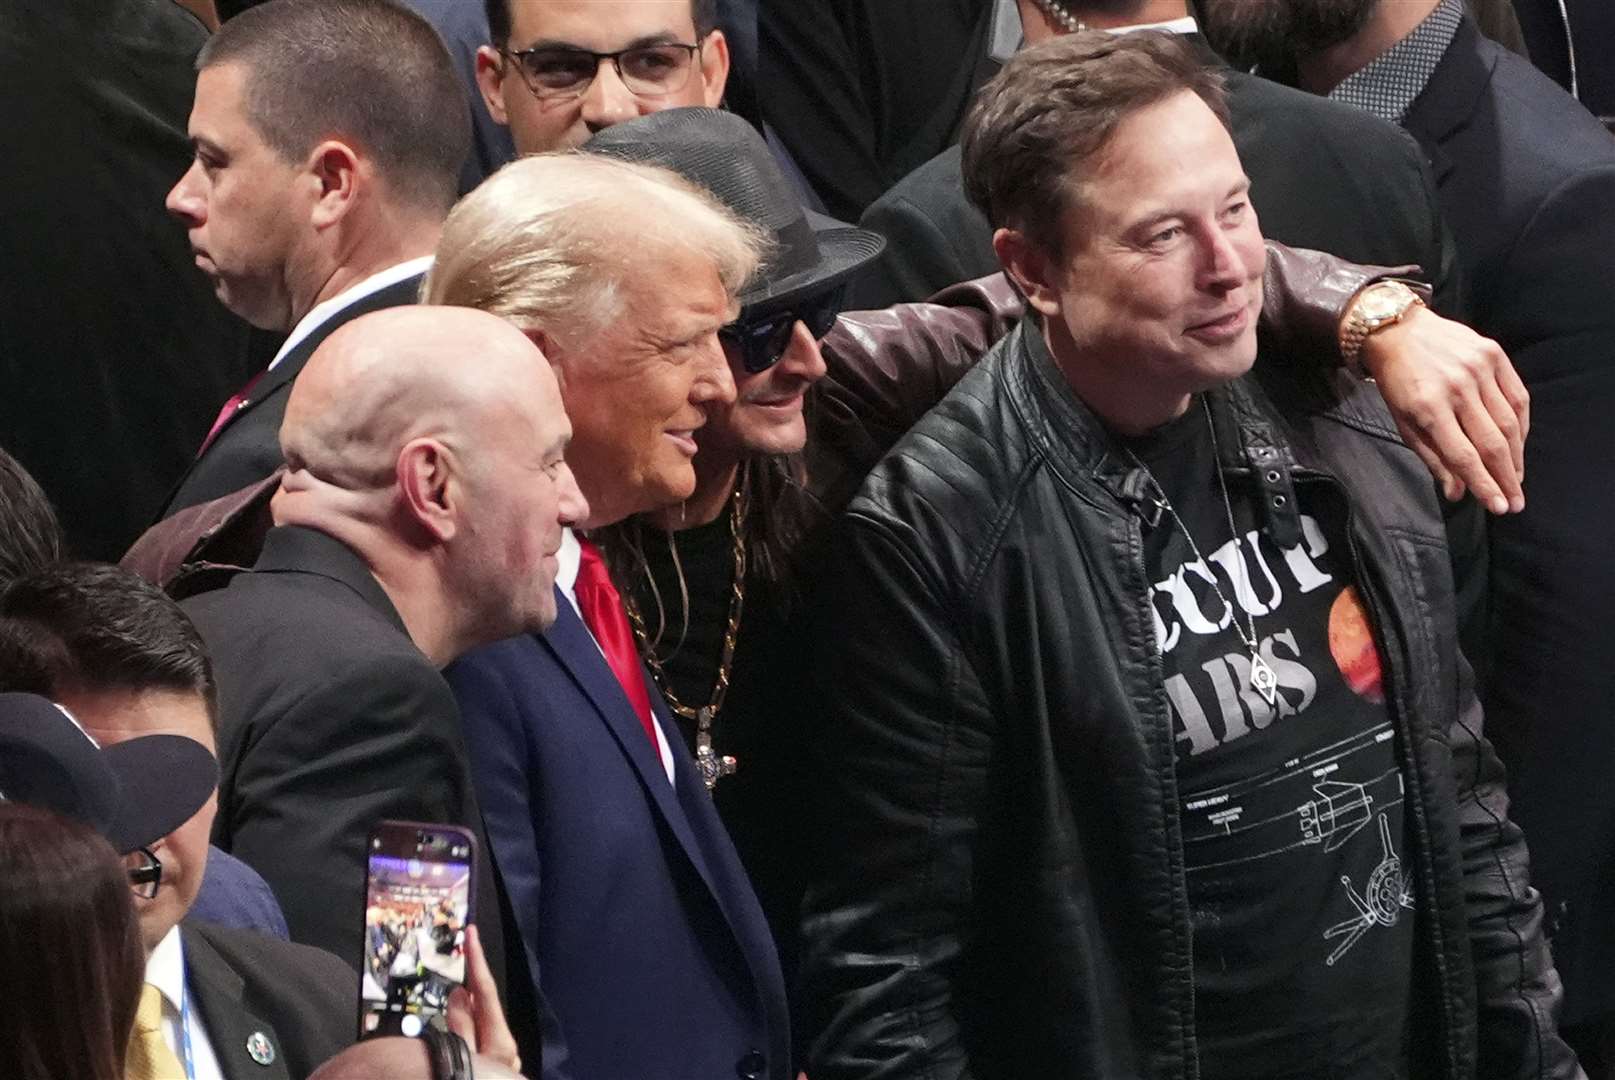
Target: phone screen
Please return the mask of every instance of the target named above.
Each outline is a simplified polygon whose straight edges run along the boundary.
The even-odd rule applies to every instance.
[[[361,999],[361,1035],[418,1035],[429,1017],[444,1012],[450,992],[465,981],[465,931],[470,919],[474,840],[465,830],[449,826],[388,822],[374,829],[369,844]]]

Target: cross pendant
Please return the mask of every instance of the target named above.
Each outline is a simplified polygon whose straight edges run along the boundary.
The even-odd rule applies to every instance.
[[[696,757],[698,770],[707,789],[712,791],[721,777],[732,775],[737,771],[738,765],[736,758],[729,755],[718,755],[709,744],[698,745]]]
[[[1253,652],[1251,656],[1251,665],[1250,684],[1266,701],[1270,706],[1276,704],[1277,696],[1277,680],[1275,672],[1260,656]]]

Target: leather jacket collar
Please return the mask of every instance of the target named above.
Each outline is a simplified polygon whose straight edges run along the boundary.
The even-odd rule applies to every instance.
[[[1120,503],[1153,524],[1161,511],[1148,496],[1147,474],[1132,463],[1094,413],[1077,396],[1057,368],[1043,338],[1040,321],[1030,314],[1016,327],[1005,347],[1013,351],[1006,372],[1010,398],[1034,444],[1042,450],[1053,470],[1073,485],[1096,484]],[[1280,547],[1294,546],[1302,538],[1293,487],[1294,457],[1259,402],[1260,390],[1247,375],[1207,392],[1221,456],[1220,466],[1230,478],[1254,474],[1261,497],[1267,532]]]

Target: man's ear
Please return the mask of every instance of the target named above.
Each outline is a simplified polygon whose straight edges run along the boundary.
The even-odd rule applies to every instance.
[[[701,72],[704,88],[704,100],[707,107],[716,108],[722,103],[730,70],[730,56],[726,38],[722,30],[714,30],[705,39],[701,52]]]
[[[359,157],[351,147],[338,140],[328,140],[317,145],[307,158],[306,171],[315,188],[312,223],[316,229],[326,228],[340,221],[353,208],[356,192],[368,181],[368,177],[362,177]]]
[[[435,439],[421,438],[408,443],[400,450],[395,467],[395,480],[403,513],[426,543],[445,543],[457,535],[463,492],[450,451]]]
[[[1040,244],[1032,243],[1019,229],[999,228],[993,235],[993,248],[1005,272],[1026,298],[1031,307],[1045,317],[1053,317],[1060,312],[1059,264]]]
[[[502,88],[504,72],[504,58],[492,45],[483,45],[477,50],[475,61],[475,76],[478,87],[492,119],[501,126],[508,126],[509,121]]]

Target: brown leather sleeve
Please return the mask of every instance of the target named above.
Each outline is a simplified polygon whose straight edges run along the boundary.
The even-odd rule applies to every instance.
[[[1389,278],[1403,279],[1420,273],[1414,266],[1388,268],[1354,264],[1318,251],[1290,248],[1269,239],[1261,329],[1262,354],[1272,356],[1327,358],[1331,367],[1339,363],[1338,326],[1349,302],[1366,284]]]
[[[949,287],[925,303],[899,304],[885,310],[844,313],[821,343],[828,373],[813,391],[808,449],[810,484],[830,512],[840,511],[869,470],[915,422],[937,403],[983,354],[1023,316],[1025,305],[1002,273]]]
[[[150,527],[119,561],[121,566],[172,592],[188,565],[201,563],[242,567],[253,566],[267,531],[273,526],[269,504],[279,485],[284,468],[270,476],[229,495],[182,510]]]

